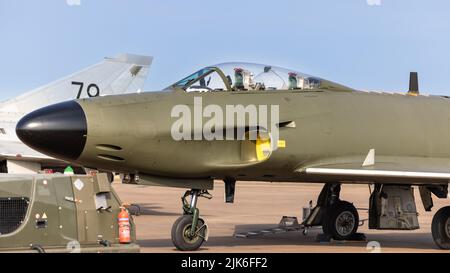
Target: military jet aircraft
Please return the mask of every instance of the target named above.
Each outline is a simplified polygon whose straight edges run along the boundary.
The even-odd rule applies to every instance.
[[[368,184],[371,189],[369,217],[369,229],[412,230],[419,228],[413,187],[419,187],[422,202],[428,212],[433,208],[433,196],[447,199],[450,174],[450,97],[419,95],[417,74],[412,73],[409,93],[363,92],[323,79],[280,67],[243,63],[225,63],[204,68],[177,82],[162,91],[77,100],[46,107],[29,114],[20,121],[16,129],[18,137],[29,146],[47,155],[91,167],[140,175],[138,184],[190,188],[183,197],[183,214],[172,226],[172,241],[179,250],[196,250],[208,239],[208,228],[197,207],[198,197],[211,197],[207,191],[213,188],[213,179],[222,179],[225,183],[226,202],[234,202],[235,181],[308,182],[325,183],[316,205],[303,223],[306,227],[321,226],[325,235],[336,240],[346,240],[355,237],[360,221],[357,210],[351,202],[340,199],[341,184]],[[445,207],[435,214],[432,225],[433,238],[439,248],[450,249],[450,207]]]
[[[73,74],[41,87],[37,88],[15,98],[0,103],[0,172],[13,174],[36,173],[44,169],[58,170],[64,169],[67,163],[36,152],[25,145],[17,138],[15,131],[16,123],[27,113],[45,106],[68,100],[117,94],[132,93],[137,92],[142,89],[152,61],[152,57],[129,54],[122,54],[114,58],[108,58],[79,72]]]

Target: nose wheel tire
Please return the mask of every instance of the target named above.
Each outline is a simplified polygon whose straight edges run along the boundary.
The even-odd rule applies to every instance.
[[[334,240],[348,240],[352,238],[358,230],[359,224],[359,216],[357,210],[354,205],[348,202],[344,201],[339,201],[327,209],[323,218],[323,224],[322,228],[324,233],[331,236]]]
[[[432,235],[435,242],[437,246],[441,249],[450,250],[450,207],[444,207],[437,212],[433,218],[432,223]]]
[[[199,219],[197,225],[196,231],[192,235],[191,230],[193,219],[193,215],[183,215],[176,220],[172,227],[171,235],[173,244],[178,250],[185,251],[193,251],[199,249],[203,243],[207,240],[207,236],[208,232],[207,227],[203,219]]]

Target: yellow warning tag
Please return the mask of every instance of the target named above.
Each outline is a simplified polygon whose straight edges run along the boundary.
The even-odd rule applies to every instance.
[[[284,140],[278,140],[278,148],[286,148],[286,141]]]

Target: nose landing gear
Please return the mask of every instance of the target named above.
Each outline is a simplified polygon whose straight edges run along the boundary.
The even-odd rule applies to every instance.
[[[182,198],[183,210],[183,215],[176,220],[172,227],[171,235],[173,244],[178,250],[185,251],[193,251],[199,249],[204,242],[208,240],[208,227],[204,220],[200,218],[200,212],[197,207],[198,197],[204,197],[211,200],[212,196],[205,190],[199,190],[193,189],[186,192]],[[192,196],[190,202],[186,201],[188,196]]]

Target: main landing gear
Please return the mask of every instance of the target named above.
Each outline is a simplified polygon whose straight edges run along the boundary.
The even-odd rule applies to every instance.
[[[323,228],[324,235],[328,235],[332,238],[336,240],[349,240],[353,238],[357,231],[359,226],[359,216],[357,210],[354,205],[348,202],[340,200],[333,205],[327,208],[324,216],[322,229]]]
[[[374,184],[369,201],[369,229],[386,230],[415,230],[420,228],[413,187],[409,185],[402,184],[398,185],[390,184]],[[322,226],[324,234],[319,237],[321,241],[329,241],[330,239],[341,240],[360,240],[366,238],[361,234],[357,234],[359,223],[359,217],[356,208],[350,203],[339,199],[340,191],[340,183],[329,183],[324,186],[318,198],[317,205],[306,218],[303,223],[306,228],[314,226]],[[450,250],[450,207],[443,207],[435,215],[433,219],[431,228],[433,238],[437,246],[442,249]],[[433,204],[432,193],[438,198],[448,198],[448,184],[444,185],[428,185],[420,186],[419,189],[423,205],[426,211],[431,211]]]
[[[437,212],[433,218],[432,225],[432,235],[435,242],[438,247],[442,249],[449,250],[450,248],[450,207],[444,207]]]
[[[212,196],[205,190],[201,190],[193,189],[186,192],[182,198],[183,210],[183,215],[176,220],[172,227],[171,235],[173,244],[178,250],[185,251],[194,251],[201,247],[204,242],[208,240],[208,227],[204,220],[200,218],[200,212],[197,207],[198,197],[204,197],[211,200]],[[190,202],[186,201],[188,196],[191,196]]]
[[[303,223],[304,227],[322,226],[323,231],[323,235],[327,240],[331,239],[340,240],[351,240],[355,238],[359,225],[359,216],[357,210],[353,204],[339,199],[341,185],[338,183],[325,184],[318,198],[317,205],[306,218]]]

